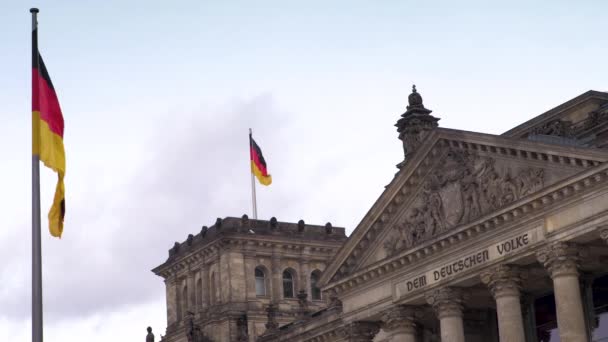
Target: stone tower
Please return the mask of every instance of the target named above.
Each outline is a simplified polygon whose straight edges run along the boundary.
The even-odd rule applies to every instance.
[[[252,220],[245,215],[241,218],[229,217],[224,219],[218,218],[213,226],[204,228],[196,235],[190,234],[183,243],[176,242],[169,252],[169,259],[152,271],[164,279],[166,286],[167,318],[167,330],[162,342],[213,341],[253,341],[266,330],[268,305],[273,304],[277,324],[282,325],[292,321],[302,314],[303,307],[312,312],[325,308],[325,300],[316,284],[322,273],[346,238],[344,228],[332,227],[329,223],[323,226],[305,224],[302,219],[297,223],[280,222],[274,217],[269,220]]]

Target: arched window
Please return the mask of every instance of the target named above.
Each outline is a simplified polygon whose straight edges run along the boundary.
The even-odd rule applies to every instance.
[[[255,270],[255,283],[256,295],[259,296],[265,296],[266,294],[266,279],[264,270],[260,267],[256,267]]]
[[[282,277],[283,281],[283,297],[286,298],[294,298],[294,279],[293,274],[289,270],[285,270]]]
[[[311,299],[314,300],[320,300],[321,298],[321,289],[317,286],[320,276],[320,271],[316,270],[311,273],[310,279],[311,289]]]

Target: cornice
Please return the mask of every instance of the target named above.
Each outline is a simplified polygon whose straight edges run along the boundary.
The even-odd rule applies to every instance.
[[[418,264],[449,248],[457,246],[461,242],[472,239],[485,233],[499,229],[519,220],[547,210],[556,205],[565,204],[570,199],[577,197],[581,194],[597,189],[608,184],[608,164],[603,164],[555,184],[497,211],[452,231],[447,234],[440,236],[412,249],[407,250],[396,256],[379,261],[345,278],[326,285],[323,290],[334,290],[339,294],[343,294],[364,283],[379,281],[388,274],[392,274],[409,266]]]
[[[267,249],[267,257],[272,256],[272,249],[279,249],[281,255],[286,256],[300,257],[303,253],[309,257],[305,260],[312,261],[325,261],[333,255],[342,244],[342,241],[329,240],[325,241],[315,240],[298,240],[293,238],[261,236],[236,234],[227,234],[218,237],[214,240],[192,251],[169,260],[151,271],[164,278],[187,271],[191,267],[196,267],[205,263],[210,262],[222,252],[227,252],[234,250],[245,253],[249,250],[255,250],[256,255],[265,254],[259,249]]]

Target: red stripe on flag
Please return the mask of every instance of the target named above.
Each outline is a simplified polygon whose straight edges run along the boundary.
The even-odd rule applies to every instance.
[[[264,176],[268,176],[266,168],[266,166],[261,163],[258,155],[254,148],[252,146],[251,151],[251,156],[252,160],[255,164],[262,174]]]
[[[38,111],[40,114],[40,119],[46,122],[52,132],[63,138],[64,130],[64,123],[58,99],[56,93],[34,67],[32,75],[32,81],[37,83],[39,87],[33,87],[32,102],[32,111]]]

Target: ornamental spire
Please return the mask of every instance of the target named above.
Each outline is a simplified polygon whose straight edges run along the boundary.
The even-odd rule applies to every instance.
[[[400,118],[395,125],[399,134],[399,139],[403,141],[404,155],[406,160],[412,155],[429,132],[438,126],[437,121],[440,119],[429,115],[432,111],[424,107],[422,96],[418,93],[415,85],[412,85],[412,92],[408,97],[408,105],[406,108],[406,112],[402,114]],[[397,166],[400,168],[405,162],[405,160]]]

